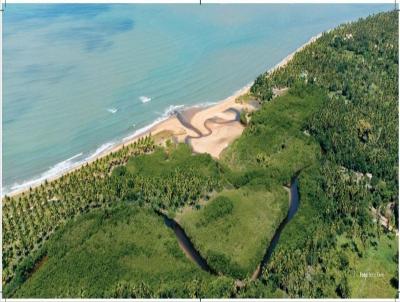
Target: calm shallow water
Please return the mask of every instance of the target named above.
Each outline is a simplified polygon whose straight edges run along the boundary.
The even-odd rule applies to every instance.
[[[53,176],[95,155],[148,125],[167,116],[173,108],[215,102],[228,96],[251,81],[260,73],[273,66],[314,35],[342,23],[377,12],[392,9],[389,5],[221,5],[45,5],[9,4],[3,20],[3,187],[3,193],[34,184],[36,180]]]

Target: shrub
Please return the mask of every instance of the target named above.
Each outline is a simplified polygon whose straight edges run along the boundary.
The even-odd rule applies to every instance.
[[[240,123],[245,126],[249,125],[248,124],[247,116],[247,112],[248,111],[244,110],[240,112]]]
[[[224,196],[218,196],[209,204],[205,207],[204,212],[204,217],[202,223],[205,224],[209,223],[223,217],[232,213],[233,207],[233,203],[228,197]]]

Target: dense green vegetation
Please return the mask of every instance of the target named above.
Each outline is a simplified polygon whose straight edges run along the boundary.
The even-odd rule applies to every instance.
[[[198,211],[184,212],[179,219],[201,254],[215,270],[237,278],[251,277],[263,257],[267,245],[288,210],[288,194],[282,187],[289,184],[292,177],[299,171],[310,165],[316,163],[320,152],[320,148],[314,139],[303,132],[307,120],[321,105],[326,98],[322,90],[314,86],[299,85],[286,95],[276,99],[272,102],[265,105],[251,116],[251,120],[248,127],[239,139],[234,142],[226,151],[222,158],[222,162],[225,167],[226,177],[235,190],[224,191],[214,200]],[[228,197],[234,205],[232,212],[228,215],[220,215],[220,219],[215,220],[216,213],[220,211],[218,206],[219,196]],[[251,234],[250,238],[242,234]],[[251,230],[261,230],[255,233]]]
[[[179,217],[179,221],[197,248],[214,270],[236,278],[243,279],[251,276],[261,261],[267,246],[280,223],[286,215],[288,210],[288,195],[281,186],[273,187],[270,191],[266,191],[264,187],[247,186],[236,190],[225,190],[198,211],[186,211]],[[250,238],[243,234],[252,234]]]
[[[168,149],[154,148],[151,139],[147,138],[134,145],[133,150],[145,144],[152,146],[144,151],[154,150],[150,155],[142,156],[143,152],[137,152],[123,161],[118,157],[127,150],[123,149],[119,153],[111,155],[66,176],[70,185],[64,184],[66,179],[62,178],[54,184],[51,182],[33,190],[28,197],[45,199],[54,196],[47,203],[39,203],[45,213],[54,220],[36,221],[42,225],[53,228],[54,233],[68,218],[98,207],[110,209],[124,201],[130,201],[141,206],[156,209],[160,209],[173,212],[179,205],[192,204],[201,197],[205,198],[212,191],[218,188],[221,178],[218,164],[208,155],[202,155],[192,156],[190,149],[185,145],[172,146]],[[47,248],[48,244],[35,245],[31,252],[16,259],[20,261],[19,265],[12,267],[14,276],[6,285],[6,291],[11,293],[22,284],[30,273],[34,264],[41,256],[43,249]],[[55,221],[58,207],[53,207],[53,200],[59,202],[60,207],[67,204],[61,201],[70,199],[69,209],[75,209],[65,213],[65,218],[60,221]],[[92,175],[86,188],[89,192],[83,193],[85,185],[81,184],[72,187],[84,175]],[[26,198],[24,194],[21,198],[6,198],[11,205],[16,200],[18,205],[22,204]],[[109,162],[114,158],[118,159],[113,166],[109,168]],[[63,254],[56,254],[53,259],[63,259]],[[88,199],[91,203],[84,208],[80,205],[87,203]],[[65,187],[69,188],[68,194],[62,195],[65,191]],[[44,296],[51,296],[51,293],[43,292]],[[45,196],[41,191],[48,191]],[[48,218],[43,213],[41,217]],[[51,210],[55,209],[55,215]],[[54,226],[48,223],[54,222]],[[58,196],[63,199],[59,201]],[[95,200],[91,194],[94,194]]]
[[[196,290],[201,291],[203,282],[212,282],[213,286],[227,291],[234,290],[233,281],[223,277],[218,278],[200,270],[190,262],[181,251],[172,230],[165,227],[162,219],[149,210],[129,204],[122,204],[111,209],[93,211],[80,217],[54,236],[46,246],[46,259],[33,275],[17,292],[16,297],[121,297],[156,297],[195,296]]]
[[[392,196],[397,198],[398,193],[396,188],[398,171],[397,152],[398,146],[398,19],[395,12],[375,15],[351,24],[343,25],[328,33],[323,34],[317,43],[313,43],[297,54],[288,65],[272,73],[260,76],[267,83],[263,86],[287,86],[292,87],[299,82],[313,84],[323,88],[329,96],[329,101],[309,120],[307,128],[313,136],[317,138],[330,160],[360,172],[369,173],[385,182]]]
[[[270,103],[266,104],[252,115],[249,125],[241,136],[227,149],[222,157],[222,161],[233,170],[231,180],[237,187],[249,181],[253,183],[262,183],[268,186],[272,183],[279,184],[288,184],[295,173],[316,162],[320,149],[314,138],[307,135],[304,131],[307,119],[322,105],[326,97],[323,91],[313,86],[308,86],[300,84],[285,95],[276,99]]]
[[[374,297],[382,297],[391,298],[397,293],[395,288],[398,277],[397,267],[394,264],[395,261],[397,264],[398,254],[395,252],[398,245],[398,238],[393,234],[382,234],[378,240],[372,244],[369,248],[365,250],[365,256],[360,259],[353,253],[347,253],[350,262],[354,265],[353,274],[350,274],[348,282],[351,289],[351,296],[363,298]],[[349,248],[351,242],[348,238],[342,243],[340,243],[342,247]],[[394,286],[389,287],[388,284],[393,284]]]
[[[3,255],[2,259],[3,269],[3,284],[10,282],[14,276],[19,264],[26,259],[31,257],[37,250],[41,248],[44,242],[48,240],[52,233],[63,225],[70,219],[78,214],[86,212],[93,208],[109,206],[119,200],[116,191],[115,179],[109,177],[112,170],[117,166],[125,164],[131,156],[151,152],[154,148],[154,142],[149,136],[104,157],[98,159],[92,163],[50,182],[46,182],[38,187],[11,198],[6,196],[3,200],[3,241]]]
[[[378,261],[376,255],[382,252],[388,253],[387,248],[382,248],[380,237],[386,236],[379,225],[373,222],[370,212],[366,206],[368,190],[364,182],[358,183],[354,174],[345,174],[341,171],[331,177],[333,167],[324,166],[323,167],[313,166],[305,170],[300,174],[299,183],[301,202],[300,208],[291,222],[282,233],[280,242],[264,272],[263,279],[273,287],[281,288],[293,297],[330,297],[334,296],[345,297],[359,297],[358,285],[354,281],[361,281],[360,274],[364,272],[381,273],[386,276],[380,284],[385,290],[372,292],[364,292],[363,297],[392,297],[396,294],[396,290],[389,281],[393,276],[397,265],[394,261],[394,256],[397,251],[397,244],[394,234],[390,235],[391,257],[385,257],[383,265],[377,266]],[[373,271],[363,271],[361,263],[376,263]],[[377,283],[373,277],[366,282]],[[378,250],[375,254],[370,250]],[[286,270],[290,266],[290,273]]]
[[[322,36],[317,43],[313,43],[297,54],[287,66],[268,75],[262,75],[269,86],[287,86],[296,88],[299,84],[322,89],[329,97],[307,122],[305,130],[318,140],[323,152],[319,163],[303,171],[300,176],[301,207],[293,220],[284,231],[281,241],[264,273],[264,281],[284,290],[292,297],[331,297],[336,295],[340,297],[362,296],[367,297],[387,296],[395,297],[397,282],[388,282],[390,276],[396,279],[394,269],[398,264],[390,257],[381,257],[382,253],[387,253],[387,247],[382,247],[382,231],[379,214],[384,214],[393,222],[397,216],[398,202],[397,172],[398,168],[398,90],[398,22],[396,12],[391,12],[370,17],[355,23],[344,25]],[[375,258],[383,258],[383,265],[371,267],[377,270],[371,273],[381,273],[387,277],[380,280],[380,285],[385,287],[385,291],[366,290],[360,293],[360,278],[356,281],[365,263],[376,262]],[[391,254],[395,255],[397,248],[396,240],[390,236]],[[344,236],[350,241],[342,246],[340,240]],[[372,214],[371,208],[377,208],[378,216]],[[374,278],[363,282],[375,283]]]
[[[178,208],[185,205],[194,205],[199,198],[206,197],[213,191],[221,187],[222,180],[221,173],[221,168],[217,162],[213,161],[210,155],[204,154],[193,156],[189,146],[182,144],[176,146],[172,145],[166,149],[160,148],[155,150],[152,154],[146,155],[141,155],[131,158],[126,166],[119,167],[112,173],[118,182],[118,197],[123,200],[135,200],[142,204],[146,204],[154,208],[165,210],[173,212]]]
[[[327,33],[295,55],[288,65],[269,74],[260,75],[251,90],[252,96],[262,101],[262,108],[246,117],[247,126],[242,136],[225,151],[220,162],[216,162],[208,155],[193,155],[187,146],[170,144],[165,148],[156,147],[151,137],[143,139],[61,178],[47,183],[24,194],[3,200],[3,289],[7,297],[329,297],[394,297],[398,287],[398,240],[389,229],[398,226],[397,216],[398,206],[398,21],[396,12],[388,12],[345,25]],[[301,202],[298,212],[283,230],[279,242],[257,282],[248,279],[259,263],[267,244],[287,210],[287,193],[284,189],[294,175],[298,175]],[[186,258],[173,235],[154,210],[161,211],[179,220],[201,254],[215,270],[224,274],[218,276],[202,271]],[[289,88],[285,95],[273,98],[273,88]],[[365,277],[364,273],[379,274],[380,277]],[[384,216],[392,226],[383,225]],[[237,278],[241,279],[241,286],[237,286]]]

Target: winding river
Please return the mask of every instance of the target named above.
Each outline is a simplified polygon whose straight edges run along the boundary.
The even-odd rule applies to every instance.
[[[290,203],[288,213],[284,220],[280,224],[273,237],[267,247],[263,258],[260,264],[252,275],[252,280],[258,279],[261,275],[262,271],[268,262],[279,241],[280,235],[287,224],[293,217],[297,211],[299,206],[299,198],[297,176],[292,178],[290,189],[290,195],[289,199]],[[177,222],[158,210],[156,213],[163,217],[165,225],[173,230],[177,238],[179,244],[181,248],[188,257],[202,269],[213,274],[218,275],[218,273],[210,267],[206,261],[195,248],[193,244],[181,226]]]
[[[174,220],[170,218],[165,214],[160,211],[156,211],[157,214],[163,217],[165,225],[173,230],[177,238],[179,245],[185,254],[195,263],[202,269],[208,272],[213,274],[217,274],[208,264],[206,261],[195,248],[193,244],[181,226]]]
[[[280,236],[283,230],[287,224],[293,217],[297,211],[299,206],[299,201],[298,184],[297,177],[293,177],[291,182],[290,189],[290,201],[288,213],[284,220],[281,223],[275,233],[270,243],[267,247],[266,252],[260,264],[254,273],[252,277],[253,280],[257,279],[261,276],[262,272],[269,260],[271,256],[279,241]]]

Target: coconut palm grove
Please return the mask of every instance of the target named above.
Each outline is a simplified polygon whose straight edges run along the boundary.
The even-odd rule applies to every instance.
[[[398,290],[398,154],[399,150],[398,87],[398,11],[388,11],[338,26],[297,52],[287,65],[256,77],[249,93],[236,102],[257,102],[259,110],[241,113],[240,120],[245,128],[242,134],[223,151],[219,159],[193,152],[189,144],[179,143],[167,135],[145,135],[134,142],[54,179],[50,179],[21,193],[3,197],[2,294],[8,298],[394,298]]]

